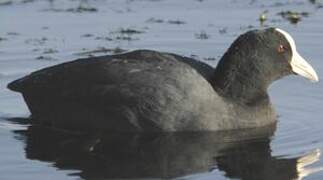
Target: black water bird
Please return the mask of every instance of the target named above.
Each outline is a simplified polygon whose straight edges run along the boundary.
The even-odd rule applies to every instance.
[[[313,81],[318,81],[318,77],[313,68],[298,54],[294,40],[287,32],[277,28],[269,28],[262,30],[252,30],[238,37],[223,56],[215,69],[207,64],[185,57],[173,54],[146,50],[138,50],[122,54],[80,59],[40,70],[10,83],[7,87],[14,91],[21,92],[32,114],[34,123],[60,128],[75,130],[100,130],[112,132],[151,132],[194,131],[210,131],[262,127],[276,122],[276,116],[267,93],[267,89],[272,82],[290,74],[297,74],[305,77]]]

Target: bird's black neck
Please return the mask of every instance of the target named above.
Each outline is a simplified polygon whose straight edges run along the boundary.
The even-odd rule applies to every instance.
[[[246,65],[244,61],[240,59],[241,55],[237,54],[226,53],[219,62],[212,77],[211,81],[214,88],[219,94],[226,98],[231,99],[244,105],[253,106],[261,104],[270,104],[269,97],[267,93],[267,89],[270,83],[271,83],[269,78],[265,76],[266,73],[262,72],[257,66],[257,64],[250,63]],[[249,59],[248,62],[254,62]]]

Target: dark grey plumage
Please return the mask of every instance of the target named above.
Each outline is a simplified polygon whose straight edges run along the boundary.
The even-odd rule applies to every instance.
[[[34,122],[60,128],[80,130],[89,130],[102,129],[108,131],[128,132],[133,131],[211,131],[258,127],[274,123],[276,118],[267,93],[267,88],[271,82],[293,72],[289,63],[291,56],[291,50],[283,54],[277,54],[276,48],[280,43],[289,46],[287,40],[273,28],[269,29],[250,31],[238,38],[224,55],[215,69],[206,64],[193,59],[172,54],[146,50],[139,50],[123,54],[82,59],[58,65],[35,72],[23,78],[9,84],[8,88],[22,93],[33,116]]]

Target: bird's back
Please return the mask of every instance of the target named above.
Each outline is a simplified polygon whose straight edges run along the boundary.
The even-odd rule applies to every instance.
[[[46,120],[49,125],[72,127],[80,126],[122,131],[169,131],[205,129],[210,127],[210,122],[203,121],[203,119],[211,119],[213,114],[208,112],[217,110],[220,115],[225,109],[222,100],[214,90],[208,80],[214,70],[210,66],[192,59],[170,54],[144,50],[141,50],[119,55],[98,57],[78,60],[47,68],[33,73],[8,85],[10,89],[22,92],[27,103],[34,117],[41,120],[46,116],[51,116],[50,120]],[[212,110],[211,104],[218,102],[220,107]],[[57,114],[71,114],[67,120],[64,115]],[[64,105],[65,112],[60,109]]]

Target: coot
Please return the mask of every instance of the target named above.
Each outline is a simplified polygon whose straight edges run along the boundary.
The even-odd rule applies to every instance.
[[[291,74],[297,74],[314,81],[318,81],[318,77],[312,67],[298,54],[293,38],[286,32],[277,28],[269,28],[261,30],[253,30],[240,35],[233,43],[220,60],[215,69],[204,63],[190,58],[168,53],[146,50],[138,50],[122,54],[80,59],[40,70],[8,84],[8,88],[14,91],[21,92],[32,114],[33,123],[72,130],[98,130],[116,132],[151,132],[174,131],[212,131],[260,127],[276,123],[276,116],[267,93],[268,86],[274,81]]]

